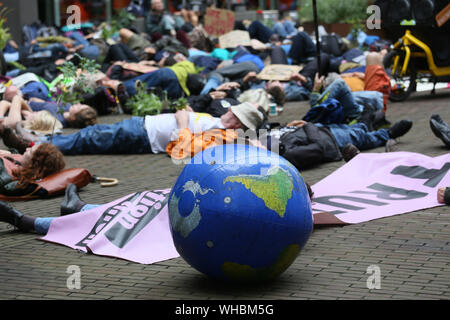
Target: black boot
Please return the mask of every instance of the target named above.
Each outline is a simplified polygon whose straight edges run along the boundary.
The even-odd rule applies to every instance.
[[[20,221],[23,216],[23,214],[12,207],[7,203],[2,201],[0,201],[0,221],[8,223],[18,228],[19,226]]]
[[[393,125],[392,127],[387,130],[390,138],[395,139],[406,134],[411,128],[413,124],[413,122],[409,120],[401,120]]]
[[[0,201],[0,221],[8,223],[12,225],[22,231],[30,231],[34,230],[34,224],[35,218],[26,216],[17,210],[12,207],[6,202]]]
[[[66,188],[65,192],[65,196],[60,208],[61,214],[61,216],[63,216],[74,213],[80,212],[82,208],[87,204],[81,200],[77,192],[77,188],[75,184],[71,184]]]

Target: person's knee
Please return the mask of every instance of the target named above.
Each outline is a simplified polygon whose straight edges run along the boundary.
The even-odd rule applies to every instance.
[[[383,66],[383,61],[382,55],[376,52],[370,52],[366,57],[366,66],[372,65],[376,65]]]
[[[122,41],[122,42],[127,43],[128,41],[134,33],[130,30],[125,28],[121,28],[123,29],[120,29],[119,34]]]

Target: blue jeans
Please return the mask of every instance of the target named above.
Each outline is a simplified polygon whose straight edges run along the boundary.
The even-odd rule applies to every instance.
[[[34,228],[36,233],[41,235],[45,235],[47,234],[50,227],[51,223],[56,217],[49,217],[47,218],[37,218],[34,223]],[[81,212],[90,210],[91,209],[92,209],[97,207],[101,205],[87,204],[81,209]]]
[[[123,83],[129,95],[132,96],[136,94],[135,87],[135,83],[138,79],[143,83],[145,83],[147,88],[155,87],[159,87],[163,90],[167,92],[169,98],[174,99],[180,98],[183,94],[183,90],[180,85],[179,81],[174,71],[168,68],[164,68],[139,76],[124,82]]]
[[[332,124],[324,126],[330,130],[334,137],[339,147],[342,148],[350,143],[354,145],[361,150],[366,150],[376,148],[384,145],[390,138],[387,130],[383,129],[376,131],[369,132],[367,126],[363,123],[357,123],[351,126],[344,124]]]
[[[273,28],[273,32],[279,35],[284,38],[295,35],[297,32],[297,30],[295,28],[295,24],[292,22],[288,20],[287,20],[283,22],[276,22]]]
[[[200,95],[205,95],[209,93],[212,89],[215,89],[221,85],[222,83],[221,79],[218,76],[212,75],[208,80],[201,92]]]
[[[341,79],[337,79],[330,84],[317,100],[317,96],[311,96],[310,103],[312,107],[323,102],[329,98],[333,98],[337,100],[342,104],[344,112],[344,118],[349,119],[356,119],[360,114],[363,110],[363,106],[358,104],[355,100],[353,94],[350,89],[347,85],[345,81]]]
[[[74,40],[76,43],[76,45],[82,45],[84,46],[82,50],[80,51],[81,55],[87,58],[92,60],[96,60],[99,56],[100,52],[98,47],[94,45],[91,45],[82,35],[77,32],[73,32],[72,34],[71,32],[70,38]]]
[[[356,91],[358,92],[353,92],[353,95],[356,103],[360,105],[371,105],[376,108],[377,111],[382,111],[384,107],[383,93],[376,91]]]
[[[144,125],[144,117],[132,117],[131,119],[127,119],[114,124],[98,124],[84,128],[76,133],[67,135],[54,135],[51,143],[58,147],[63,154],[68,155],[93,154],[140,154],[151,153],[151,148],[147,132]],[[45,143],[50,143],[50,137],[42,137],[41,141]]]

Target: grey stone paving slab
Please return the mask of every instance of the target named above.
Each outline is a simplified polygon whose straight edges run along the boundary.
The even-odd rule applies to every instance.
[[[350,226],[315,230],[306,246],[291,267],[274,282],[249,287],[213,282],[192,268],[180,258],[151,265],[141,265],[118,259],[84,254],[62,246],[37,240],[39,236],[17,232],[0,222],[0,299],[225,299],[442,299],[450,299],[450,213],[448,207],[439,207]],[[102,156],[67,156],[67,167],[87,167],[94,175],[119,178],[121,184],[112,188],[102,188],[93,182],[81,191],[80,195],[87,203],[105,203],[139,190],[168,188],[172,186],[181,170],[181,166],[174,165],[166,155],[106,155]],[[450,123],[450,90],[438,90],[436,96],[431,96],[427,93],[415,94],[406,102],[388,105],[387,118],[393,122],[405,118],[413,119],[414,125],[410,133],[400,139],[399,150],[422,153],[431,156],[438,156],[448,152],[430,130],[428,120],[433,113],[438,113]],[[58,216],[61,197],[50,199],[13,204],[25,213],[34,216]],[[301,172],[305,179],[313,185],[342,166],[345,162],[333,162]],[[304,115],[308,107],[306,103],[289,103],[276,121],[286,122]],[[374,264],[381,268],[381,290],[367,290],[367,267]],[[82,273],[80,290],[67,290],[67,267],[71,265],[78,265]],[[104,123],[113,123],[126,116],[108,116],[100,119]],[[385,152],[382,147],[371,152]]]

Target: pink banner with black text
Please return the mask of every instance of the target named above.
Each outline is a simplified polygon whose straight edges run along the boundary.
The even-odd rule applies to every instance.
[[[148,191],[131,194],[115,201],[90,210],[54,219],[46,236],[40,239],[45,241],[57,243],[86,252],[91,252],[98,255],[110,256],[144,264],[149,264],[174,258],[179,257],[174,245],[170,231],[167,201],[170,189],[164,190]]]
[[[313,209],[314,217],[320,217],[322,212],[327,212],[328,217],[333,217],[335,224],[353,224],[365,222],[376,219],[439,206],[437,199],[437,190],[443,186],[450,186],[450,153],[434,158],[420,154],[405,152],[395,152],[393,153],[362,153],[324,179],[311,187],[314,193]]]

